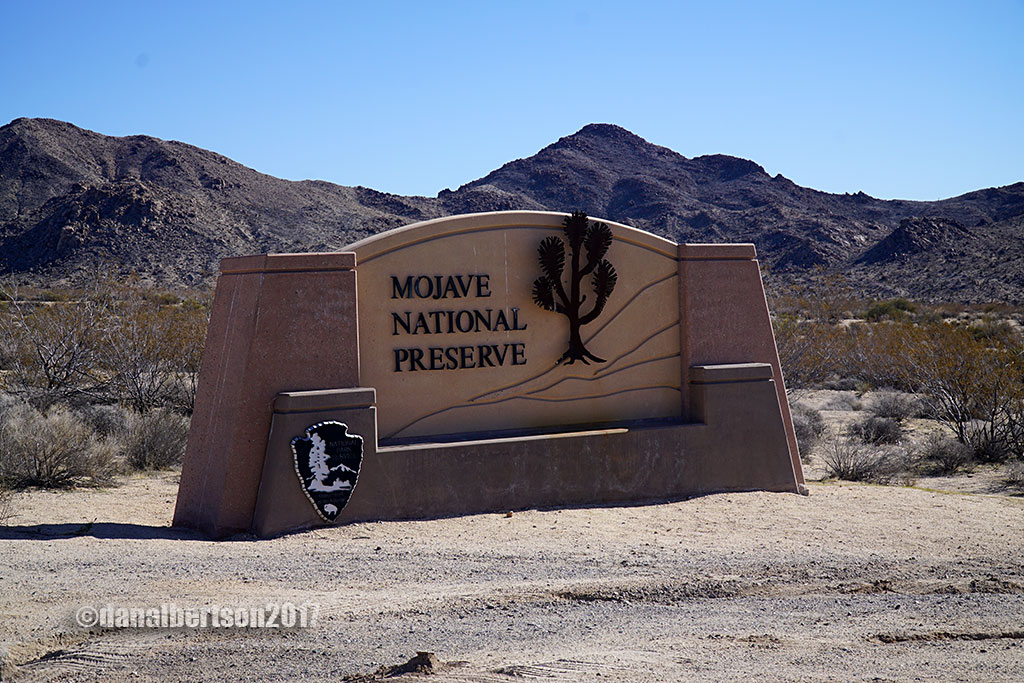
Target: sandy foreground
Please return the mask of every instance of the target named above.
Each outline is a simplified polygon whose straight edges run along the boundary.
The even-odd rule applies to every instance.
[[[747,678],[839,680],[1024,680],[1024,498],[852,484],[811,484],[811,495],[755,493],[724,494],[656,505],[514,512],[438,520],[357,524],[260,541],[245,537],[218,543],[169,527],[177,487],[175,473],[132,477],[120,488],[65,492],[27,491],[16,497],[17,513],[0,532],[0,636],[4,680],[372,679],[423,650],[435,653],[442,664],[433,674],[411,673],[404,677],[457,681],[733,680]],[[315,625],[292,629],[212,628],[81,628],[74,621],[80,607],[247,606],[287,602],[319,605]]]

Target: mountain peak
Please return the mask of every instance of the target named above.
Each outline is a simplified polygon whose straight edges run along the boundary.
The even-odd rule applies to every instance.
[[[645,142],[641,137],[624,128],[614,124],[602,123],[591,123],[586,125],[578,131],[569,137],[594,137],[606,139],[627,139]]]
[[[604,148],[627,148],[633,150],[659,150],[664,149],[652,144],[643,138],[622,127],[613,124],[601,123],[592,123],[585,126],[575,133],[561,138],[546,149],[573,148],[581,149]]]

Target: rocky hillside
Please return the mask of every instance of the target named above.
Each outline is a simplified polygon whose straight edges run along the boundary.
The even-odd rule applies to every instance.
[[[47,284],[78,281],[96,272],[137,273],[165,285],[195,284],[209,278],[223,256],[253,253],[334,250],[368,234],[420,220],[451,214],[504,209],[582,210],[681,241],[753,241],[776,281],[797,281],[824,272],[841,272],[868,296],[898,296],[967,302],[1024,300],[1024,183],[979,191],[937,202],[885,201],[861,194],[834,195],[798,186],[781,175],[771,176],[754,162],[718,154],[690,159],[612,125],[592,124],[529,157],[511,162],[484,177],[432,198],[390,195],[361,187],[345,187],[319,181],[287,181],[264,175],[204,149],[143,136],[111,138],[50,119],[18,119],[0,129],[0,271],[17,278]]]

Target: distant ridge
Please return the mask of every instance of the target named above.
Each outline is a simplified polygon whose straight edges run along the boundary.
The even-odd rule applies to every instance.
[[[209,279],[224,256],[255,253],[336,250],[366,235],[421,220],[459,213],[519,209],[566,211],[578,209],[683,242],[753,241],[775,281],[798,281],[822,270],[843,274],[868,297],[903,296],[932,300],[1024,302],[1024,183],[978,191],[934,203],[876,199],[862,193],[837,195],[798,186],[781,175],[771,176],[753,161],[722,155],[688,158],[612,124],[591,124],[528,157],[510,162],[483,177],[432,197],[409,197],[318,181],[286,181],[257,172],[220,155],[190,145],[143,136],[108,137],[56,120],[22,118],[0,128],[0,273],[40,284],[74,283],[99,270],[113,274],[133,272],[165,286],[193,285]]]

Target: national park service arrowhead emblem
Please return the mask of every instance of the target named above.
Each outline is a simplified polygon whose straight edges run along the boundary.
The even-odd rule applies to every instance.
[[[335,421],[324,421],[308,427],[303,436],[296,437],[291,440],[295,469],[304,493],[313,505],[320,517],[329,522],[335,521],[349,500],[356,484],[363,453],[363,437],[348,433],[348,425]]]

